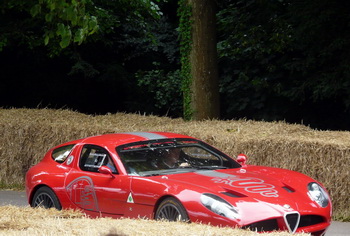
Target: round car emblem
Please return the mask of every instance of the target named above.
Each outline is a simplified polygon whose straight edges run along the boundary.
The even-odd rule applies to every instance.
[[[286,204],[282,206],[286,209],[290,209],[292,207],[290,205]]]
[[[67,165],[70,165],[72,162],[74,158],[75,157],[71,155],[71,156],[68,157],[67,161]]]

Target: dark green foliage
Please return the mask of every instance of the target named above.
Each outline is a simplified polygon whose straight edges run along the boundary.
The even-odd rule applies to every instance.
[[[299,122],[303,120],[308,124],[323,128],[343,128],[350,125],[345,117],[350,115],[350,66],[350,33],[349,29],[350,15],[346,12],[350,4],[339,0],[327,1],[294,1],[282,0],[278,1],[260,0],[250,1],[226,1],[218,15],[219,21],[220,42],[218,46],[220,54],[221,78],[221,92],[225,103],[226,117],[238,117],[245,116],[249,118],[272,120],[283,119],[293,122]],[[339,119],[335,120],[331,113],[336,112]]]
[[[152,106],[152,110],[160,113],[177,117],[181,116],[182,104],[182,100],[180,72],[179,70],[167,72],[164,70],[159,69],[145,72],[141,72],[138,74],[139,78],[138,86],[151,95],[144,97],[144,103]]]
[[[189,120],[193,117],[193,112],[191,106],[191,85],[192,81],[190,59],[190,54],[192,46],[192,20],[191,22],[192,10],[190,5],[188,5],[188,0],[179,0],[179,7],[177,12],[179,17],[179,30],[180,42],[181,70],[181,74],[183,97],[184,100],[183,105],[184,113],[183,115],[185,120]]]
[[[38,45],[49,45],[51,49],[51,54],[55,55],[61,52],[61,49],[65,48],[72,44],[79,45],[86,41],[87,37],[97,33],[105,35],[113,31],[124,20],[141,21],[145,22],[146,17],[159,18],[161,14],[159,7],[152,0],[140,0],[132,1],[122,0],[112,1],[90,0],[39,0],[35,1],[13,0],[4,0],[0,5],[0,17],[4,19],[2,22],[10,23],[16,29],[15,32],[11,32],[11,28],[3,26],[0,29],[2,37],[0,39],[0,49],[15,38],[26,39],[26,43]],[[34,36],[31,38],[27,37]]]
[[[25,107],[47,106],[57,108],[66,106],[86,113],[101,113],[121,111],[134,112],[138,111],[160,115],[183,116],[187,119],[191,117],[189,85],[191,81],[188,55],[191,48],[191,10],[184,0],[152,1],[148,0],[131,1],[127,0],[107,1],[99,0],[75,1],[53,0],[3,0],[0,4],[0,71],[1,84],[0,107]],[[350,129],[350,13],[350,3],[338,0],[299,1],[285,0],[226,0],[218,2],[218,46],[219,56],[221,104],[222,117],[230,119],[246,117],[251,119],[280,120],[307,124],[324,129]],[[86,12],[87,20],[79,20]]]
[[[136,37],[139,27],[133,27],[132,25],[124,24],[123,27],[125,33],[124,38],[119,45],[128,53],[125,58],[127,62],[134,64],[132,71],[136,70],[137,89],[142,94],[140,102],[141,104],[140,110],[151,113],[175,116],[177,117],[182,115],[182,102],[181,81],[179,69],[179,61],[178,34],[176,30],[176,25],[169,22],[168,16],[163,16],[148,27],[150,37]]]
[[[254,1],[244,2],[230,1],[234,2],[228,5],[218,13],[219,23],[219,30],[221,39],[218,45],[220,59],[221,75],[221,91],[226,109],[226,117],[234,117],[245,116],[257,118],[267,118],[274,119],[282,117],[272,117],[277,114],[269,107],[267,99],[274,99],[272,82],[273,84],[277,77],[283,77],[283,72],[277,69],[278,67],[279,58],[287,47],[289,40],[289,29],[288,24],[279,18],[284,12],[282,5],[277,1],[270,5],[263,1]]]
[[[1,106],[19,106],[34,107],[38,106],[61,107],[67,106],[87,113],[101,113],[117,111],[144,112],[165,115],[180,116],[182,109],[181,85],[178,73],[179,65],[178,35],[176,30],[177,22],[173,17],[176,13],[177,2],[160,5],[169,9],[163,18],[157,5],[149,1],[100,1],[86,2],[85,9],[90,15],[95,15],[98,19],[99,30],[85,39],[79,47],[74,42],[62,50],[60,43],[61,31],[57,31],[60,35],[51,39],[46,47],[42,47],[44,43],[43,32],[48,30],[48,25],[39,13],[43,9],[32,10],[34,17],[28,11],[34,2],[30,1],[9,1],[14,6],[10,8],[6,5],[1,5],[0,20],[0,46],[2,50],[0,56],[7,59],[1,66],[2,87],[8,87],[0,96]],[[15,26],[21,23],[22,27],[18,33]],[[65,31],[65,27],[61,26],[61,30]]]
[[[96,16],[90,14],[87,8],[92,9],[93,2],[90,0],[81,1],[77,0],[68,1],[64,0],[50,0],[28,1],[6,0],[0,5],[1,13],[1,17],[5,17],[5,22],[10,24],[17,29],[13,34],[9,28],[1,27],[1,31],[4,33],[1,40],[3,44],[11,40],[16,39],[26,40],[29,46],[37,46],[42,44],[47,45],[52,41],[54,42],[52,52],[56,54],[59,50],[58,47],[65,48],[72,43],[81,44],[88,35],[95,33],[98,29],[98,24]],[[14,33],[18,33],[16,37]]]

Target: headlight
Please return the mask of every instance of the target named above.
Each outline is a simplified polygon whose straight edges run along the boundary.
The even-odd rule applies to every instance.
[[[237,219],[239,216],[237,209],[235,208],[229,203],[223,199],[215,195],[207,193],[201,195],[200,199],[202,204],[207,208],[213,212],[219,215],[224,216],[230,219]]]
[[[326,207],[329,203],[329,197],[328,195],[322,187],[318,184],[314,182],[312,182],[308,184],[308,194],[311,199],[311,200],[315,201],[318,205],[322,207]]]

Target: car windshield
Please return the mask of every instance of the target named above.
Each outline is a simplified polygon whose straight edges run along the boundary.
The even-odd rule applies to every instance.
[[[206,169],[214,170],[215,169],[237,168],[241,166],[225,154],[200,141],[192,139],[166,139],[162,140],[157,140],[138,142],[120,146],[116,149],[129,175],[146,176],[150,176],[191,172]]]

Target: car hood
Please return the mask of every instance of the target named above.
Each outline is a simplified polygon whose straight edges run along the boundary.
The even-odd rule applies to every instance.
[[[211,192],[223,192],[228,191],[232,197],[247,197],[269,199],[276,199],[284,196],[296,191],[295,187],[292,187],[285,177],[282,170],[279,177],[275,172],[271,174],[249,169],[237,168],[239,169],[215,170],[203,170],[182,174],[167,175],[166,179],[176,182],[180,182],[193,185],[207,189]],[[306,184],[304,183],[304,189],[306,190]]]
[[[196,188],[198,192],[215,194],[229,202],[234,206],[240,209],[241,213],[249,215],[249,219],[254,221],[254,215],[260,218],[262,214],[272,217],[277,217],[289,212],[298,211],[312,207],[312,201],[307,195],[307,184],[310,178],[298,173],[286,170],[273,168],[265,168],[260,169],[255,167],[250,168],[243,168],[219,170],[204,170],[188,173],[163,176],[159,178],[166,181],[169,186],[173,185],[177,186],[181,185],[188,189]],[[290,176],[292,172],[295,176]]]

